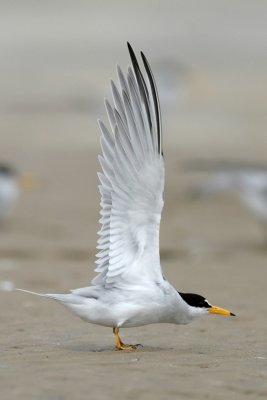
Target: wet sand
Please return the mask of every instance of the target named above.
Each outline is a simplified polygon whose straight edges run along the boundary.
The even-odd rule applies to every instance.
[[[99,134],[95,120],[98,115],[104,115],[102,97],[107,94],[108,79],[115,75],[114,63],[121,59],[126,62],[125,40],[106,33],[97,43],[104,52],[100,57],[84,18],[79,29],[79,16],[83,15],[82,2],[78,2],[80,12],[66,39],[59,35],[54,43],[44,25],[30,27],[37,33],[36,40],[26,30],[20,39],[18,34],[10,38],[9,49],[16,61],[18,48],[33,59],[27,62],[33,69],[20,67],[22,77],[15,79],[16,70],[9,56],[1,70],[2,81],[6,83],[1,95],[1,156],[14,163],[23,171],[30,171],[41,180],[37,191],[22,194],[13,215],[0,231],[0,343],[1,354],[0,363],[1,399],[39,400],[98,399],[259,399],[267,397],[266,304],[267,252],[260,227],[231,194],[195,203],[185,196],[186,189],[200,176],[181,173],[181,162],[187,158],[202,157],[262,161],[266,159],[266,121],[263,103],[266,78],[261,57],[259,27],[255,21],[255,35],[246,37],[246,13],[230,19],[230,32],[235,32],[234,25],[240,28],[240,42],[248,45],[235,54],[235,43],[224,42],[221,36],[221,54],[210,36],[189,35],[190,27],[174,28],[169,39],[173,45],[176,39],[185,45],[181,50],[185,64],[190,65],[189,71],[178,76],[174,71],[175,92],[179,87],[184,95],[178,98],[166,89],[163,106],[164,118],[166,173],[165,205],[161,228],[162,265],[167,278],[181,291],[203,294],[211,302],[235,312],[237,317],[208,316],[188,326],[157,325],[122,330],[122,339],[144,345],[134,352],[117,352],[114,348],[114,339],[111,329],[86,324],[52,301],[17,292],[3,290],[11,285],[39,292],[63,292],[89,283],[93,273],[99,214],[99,201],[96,172],[99,168],[97,160]],[[158,77],[165,76],[159,60],[169,59],[171,52],[161,44],[161,51],[155,57],[156,45],[149,38],[142,18],[140,36],[132,34],[137,46],[144,40],[146,51],[155,63]],[[203,31],[207,20],[207,30],[217,32],[211,22],[213,13],[200,14]],[[19,7],[16,11],[5,10],[7,21],[15,26],[16,19],[11,23],[12,12],[19,19],[22,12]],[[190,20],[190,6],[184,8],[178,22]],[[65,12],[66,26],[71,22],[71,10]],[[203,58],[196,52],[197,44],[194,40],[200,42]],[[74,40],[69,47],[62,46],[70,36]],[[157,37],[167,37],[168,33],[162,28]],[[33,50],[39,43],[41,51],[36,55]],[[255,61],[248,67],[246,57]],[[261,11],[259,6],[257,18],[261,22]],[[44,22],[50,18],[48,13],[43,16]],[[83,57],[88,46],[91,53]],[[79,42],[83,35],[89,41]],[[115,57],[109,47],[113,44]],[[176,53],[173,63],[179,61]],[[41,55],[46,61],[43,68]]]

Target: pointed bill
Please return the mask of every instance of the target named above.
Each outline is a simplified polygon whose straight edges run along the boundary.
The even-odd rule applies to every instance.
[[[212,307],[208,309],[208,313],[209,312],[213,314],[215,314],[226,315],[235,316],[235,314],[234,314],[228,310],[215,306],[210,306]]]

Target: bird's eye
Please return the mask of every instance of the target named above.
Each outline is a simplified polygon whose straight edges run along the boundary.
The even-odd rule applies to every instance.
[[[204,308],[209,308],[212,306],[205,300],[204,300],[199,303],[199,307]]]

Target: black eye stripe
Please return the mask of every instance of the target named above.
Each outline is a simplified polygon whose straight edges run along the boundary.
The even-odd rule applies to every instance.
[[[194,307],[207,308],[211,308],[211,306],[203,296],[197,294],[189,293],[184,293],[178,292],[185,302],[189,305]]]

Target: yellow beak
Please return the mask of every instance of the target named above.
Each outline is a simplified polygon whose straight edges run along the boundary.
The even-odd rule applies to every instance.
[[[210,306],[212,307],[208,309],[208,313],[209,312],[213,314],[217,314],[226,315],[234,316],[236,315],[231,312],[225,309],[215,306]]]

